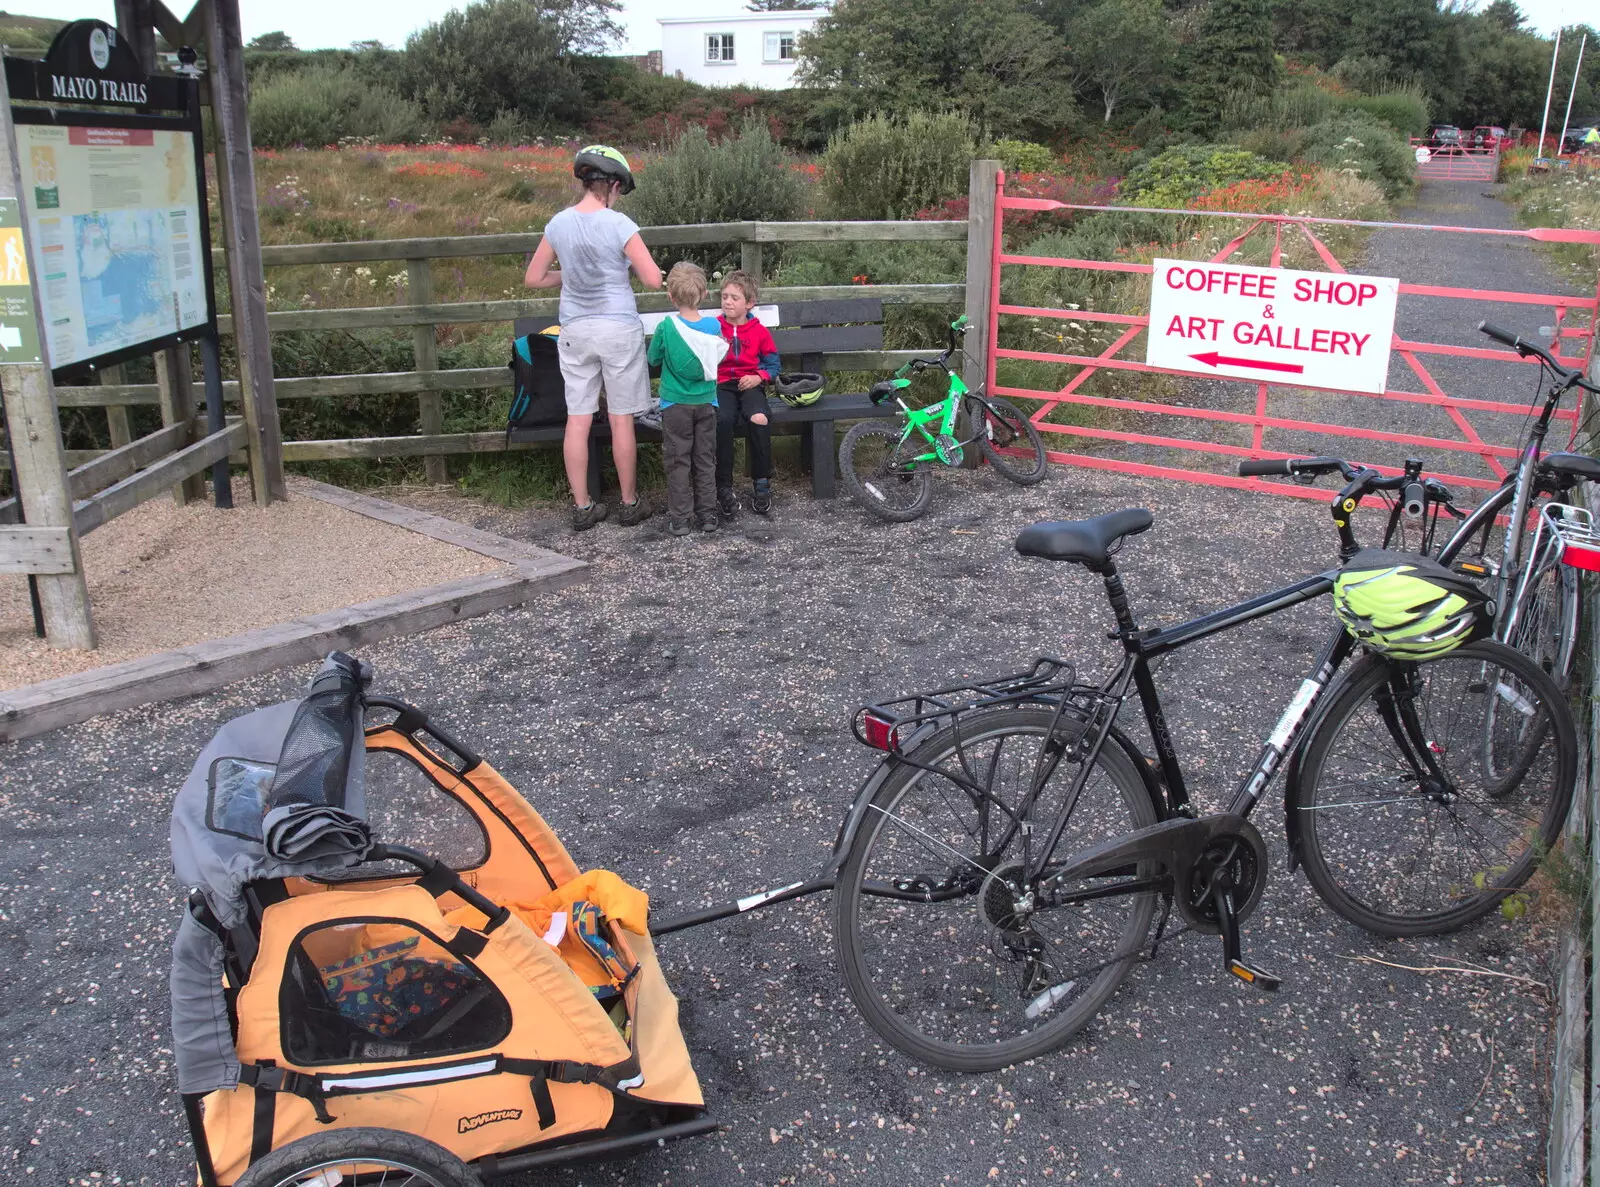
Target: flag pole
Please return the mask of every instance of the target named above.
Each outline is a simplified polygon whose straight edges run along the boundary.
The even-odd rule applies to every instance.
[[[1580,78],[1581,67],[1587,40],[1587,30],[1582,35],[1578,57],[1561,132],[1556,148],[1556,156],[1558,163],[1565,141],[1577,86]]]
[[[1553,95],[1553,87],[1561,41],[1562,30],[1558,29],[1555,40],[1550,74],[1537,152],[1538,158],[1543,158],[1544,152],[1544,142],[1548,124],[1549,110]]]

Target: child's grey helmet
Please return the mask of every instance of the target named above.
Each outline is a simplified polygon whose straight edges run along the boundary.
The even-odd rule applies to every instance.
[[[774,381],[774,388],[778,397],[791,406],[802,407],[816,403],[823,394],[824,380],[822,374],[801,372],[779,374]]]

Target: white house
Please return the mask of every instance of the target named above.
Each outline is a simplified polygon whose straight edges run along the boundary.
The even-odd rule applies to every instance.
[[[711,86],[741,85],[780,90],[794,85],[798,35],[811,29],[824,12],[810,11],[741,12],[718,17],[662,18],[662,73]]]

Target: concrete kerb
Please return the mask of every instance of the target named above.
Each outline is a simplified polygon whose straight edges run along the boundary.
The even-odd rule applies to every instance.
[[[320,483],[301,483],[296,490],[321,501],[505,562],[510,569],[438,584],[92,670],[0,692],[0,741],[18,740],[113,711],[205,692],[292,664],[316,661],[332,649],[352,650],[395,635],[412,634],[526,602],[536,593],[551,592],[587,580],[589,563],[365,495]]]

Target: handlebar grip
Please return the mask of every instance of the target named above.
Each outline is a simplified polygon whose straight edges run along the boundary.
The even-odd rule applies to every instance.
[[[1421,518],[1426,511],[1426,497],[1423,483],[1416,481],[1412,481],[1405,484],[1401,492],[1401,502],[1403,511],[1406,516],[1413,519]]]
[[[1238,469],[1239,476],[1244,477],[1275,476],[1289,476],[1294,473],[1288,459],[1252,459],[1240,463]]]
[[[1517,335],[1503,328],[1483,320],[1478,327],[1480,332],[1508,346],[1515,348],[1520,348],[1520,340]]]

